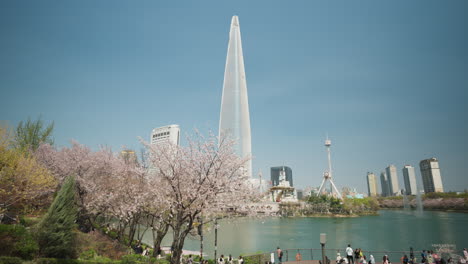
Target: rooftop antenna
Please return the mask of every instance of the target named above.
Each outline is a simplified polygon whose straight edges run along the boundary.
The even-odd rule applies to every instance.
[[[330,150],[331,145],[331,141],[328,137],[328,133],[325,141],[325,145],[327,149],[328,161],[328,171],[325,171],[323,175],[323,179],[317,194],[317,196],[320,196],[320,194],[325,185],[326,182],[329,181],[332,188],[332,192],[333,194],[333,189],[339,199],[343,199],[340,193],[336,187],[332,179],[332,174],[331,155],[331,148]]]

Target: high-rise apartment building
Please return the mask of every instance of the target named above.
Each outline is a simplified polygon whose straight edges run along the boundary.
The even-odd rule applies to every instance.
[[[385,172],[381,172],[380,176],[381,182],[381,187],[382,191],[381,195],[384,197],[390,196],[389,185],[387,176]]]
[[[386,173],[388,182],[389,196],[396,196],[400,194],[401,194],[400,191],[398,180],[397,169],[394,165],[389,165],[386,169]]]
[[[288,181],[289,182],[291,187],[293,187],[292,169],[290,167],[284,166],[279,166],[277,167],[271,167],[270,169],[271,181],[271,185],[274,186],[278,186],[280,173],[283,169],[284,167],[286,177],[286,181]]]
[[[368,194],[368,196],[373,197],[377,196],[377,180],[375,174],[371,172],[368,172],[367,175]]]
[[[239,21],[237,16],[233,16],[231,22],[229,42],[225,68],[224,81],[220,114],[219,131],[220,136],[226,135],[237,141],[234,147],[235,151],[241,158],[245,158],[251,156],[251,134],[249,110],[247,89],[240,30]],[[246,175],[252,178],[252,164],[250,159],[246,164],[244,168]]]
[[[432,159],[427,159],[420,161],[420,169],[423,182],[424,190],[425,193],[436,192],[444,192],[441,176],[440,172],[439,163],[437,159],[435,158],[430,158]]]
[[[402,168],[404,181],[405,187],[405,191],[406,195],[416,195],[418,190],[417,189],[416,179],[414,167],[413,167],[409,165],[405,165],[403,169]]]
[[[167,126],[160,127],[158,128],[154,128],[151,133],[150,143],[154,145],[159,144],[165,143],[169,142],[175,145],[179,145],[180,141],[180,130],[179,125],[169,125]]]

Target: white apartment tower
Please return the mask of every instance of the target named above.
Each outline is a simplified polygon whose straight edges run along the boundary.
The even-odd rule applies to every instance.
[[[425,193],[436,192],[444,192],[441,176],[440,171],[438,160],[435,158],[430,158],[432,159],[427,159],[420,161],[420,166],[421,174],[423,181],[424,191]]]
[[[180,130],[179,125],[173,125],[175,124],[171,125],[170,125],[157,128],[154,128],[151,133],[150,143],[154,145],[156,145],[169,142],[176,145],[179,145],[180,141]]]
[[[224,78],[220,116],[219,127],[219,132],[220,136],[228,136],[237,141],[234,148],[237,154],[242,158],[251,157],[251,134],[249,110],[247,89],[240,30],[239,21],[237,16],[232,16],[229,39]],[[246,164],[244,169],[247,176],[252,177],[252,164],[250,159]]]
[[[416,195],[418,190],[417,189],[415,172],[414,167],[413,167],[409,165],[405,165],[403,169],[402,168],[404,181],[405,187],[405,191],[406,195]]]
[[[375,174],[371,172],[368,172],[367,175],[368,194],[370,197],[374,197],[377,196],[377,180]]]
[[[388,183],[389,196],[397,196],[400,194],[400,190],[398,180],[397,169],[394,165],[390,165],[386,168],[386,172]]]

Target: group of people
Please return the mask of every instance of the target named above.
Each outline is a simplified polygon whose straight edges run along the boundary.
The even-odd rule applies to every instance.
[[[421,253],[421,263],[428,264],[450,264],[455,263],[455,260],[451,257],[450,256],[447,260],[435,252],[431,250],[423,250]],[[463,251],[463,255],[459,258],[457,263],[462,264],[468,263],[468,252],[466,248],[464,248]]]
[[[225,259],[224,255],[221,255],[217,260],[217,264],[234,264],[234,260],[231,254],[226,258]],[[238,261],[237,259],[237,264],[243,264],[244,260],[242,256],[239,256]]]
[[[341,263],[342,264],[344,263],[349,264],[375,264],[375,260],[372,254],[369,256],[369,260],[367,262],[367,258],[363,253],[363,252],[360,248],[356,248],[355,250],[352,249],[350,244],[347,245],[349,246],[345,249],[346,255],[346,257],[342,257],[338,251],[337,256],[336,262],[337,264]],[[387,264],[389,263],[385,263],[383,264]]]

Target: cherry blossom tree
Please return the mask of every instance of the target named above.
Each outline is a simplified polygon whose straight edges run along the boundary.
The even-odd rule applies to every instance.
[[[218,138],[211,135],[206,139],[198,133],[196,139],[188,139],[188,147],[183,147],[171,144],[152,145],[146,144],[149,155],[148,159],[152,169],[149,177],[153,177],[159,182],[157,190],[161,205],[168,214],[168,222],[173,232],[173,252],[170,263],[179,264],[185,239],[196,226],[198,217],[202,215],[206,217],[223,215],[245,203],[251,201],[254,192],[248,183],[248,178],[243,167],[249,158],[240,159],[234,152],[233,147],[235,142],[225,137]]]
[[[117,220],[117,227],[118,237],[122,239],[125,231],[129,230],[129,237],[133,239],[142,211],[141,206],[146,192],[145,170],[134,163],[126,162],[123,158],[116,155],[109,149],[103,148],[95,152],[85,146],[73,141],[71,147],[58,150],[47,144],[40,145],[35,154],[38,160],[48,168],[59,181],[63,181],[68,175],[74,175],[76,179],[80,205],[79,222],[81,228],[88,230],[92,226],[91,222],[97,218],[107,219],[108,223]],[[127,242],[131,243],[132,239]]]

